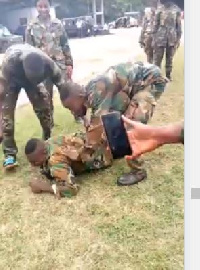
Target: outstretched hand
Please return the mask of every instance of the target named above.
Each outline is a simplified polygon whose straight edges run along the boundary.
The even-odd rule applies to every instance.
[[[139,122],[133,121],[129,119],[124,116],[121,117],[126,125],[128,137],[132,151],[132,156],[128,156],[124,157],[128,160],[132,160],[147,152],[150,152],[162,145],[160,141],[154,136],[156,132],[154,127],[149,126],[141,123]]]

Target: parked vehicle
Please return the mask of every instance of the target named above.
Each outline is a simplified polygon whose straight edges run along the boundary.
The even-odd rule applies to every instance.
[[[109,29],[120,28],[139,27],[137,26],[139,26],[138,21],[137,19],[131,16],[123,16],[118,18],[114,21],[113,21],[108,24],[109,28]]]
[[[116,21],[113,21],[109,23],[108,24],[109,29],[115,29],[116,27]]]
[[[83,17],[66,18],[62,19],[62,22],[69,37],[85,37],[93,35],[94,31],[93,31],[94,29],[90,16],[81,16]]]
[[[19,25],[18,27],[14,32],[15,36],[16,35],[22,36],[24,41],[25,41],[25,34],[27,26],[28,25]]]
[[[23,36],[17,35],[12,34],[5,26],[0,24],[0,53],[4,53],[6,50],[6,49],[12,45],[20,43],[23,43]]]
[[[129,26],[130,27],[138,27],[139,25],[138,20],[136,18],[130,17]]]

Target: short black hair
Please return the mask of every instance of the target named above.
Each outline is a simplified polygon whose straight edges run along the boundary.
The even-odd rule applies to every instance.
[[[67,82],[65,83],[61,86],[59,91],[60,93],[60,98],[62,101],[70,97],[71,96],[75,95],[76,96],[84,96],[85,94],[85,92],[84,87],[76,83],[72,82]]]
[[[37,147],[41,140],[36,138],[33,138],[27,141],[29,142],[26,143],[25,150],[25,154],[28,155],[33,153],[37,148]]]
[[[40,81],[43,77],[45,72],[45,65],[44,61],[42,57],[39,53],[35,52],[31,52],[27,54],[23,60],[23,66],[25,74],[28,79],[36,79]]]

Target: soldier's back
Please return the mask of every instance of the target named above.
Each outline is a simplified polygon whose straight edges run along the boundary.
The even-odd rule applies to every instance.
[[[157,21],[159,23],[157,26],[157,30],[154,37],[155,41],[155,43],[159,46],[165,46],[168,44],[169,46],[173,46],[176,44],[177,38],[176,25],[177,21],[177,17],[178,9],[176,5],[170,4],[169,5],[163,6],[158,9],[156,13]]]

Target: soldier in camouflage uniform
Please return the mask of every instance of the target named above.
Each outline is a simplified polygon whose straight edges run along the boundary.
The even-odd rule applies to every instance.
[[[40,180],[34,180],[29,183],[34,193],[49,192],[55,194],[58,198],[63,195],[68,196],[76,195],[79,189],[74,177],[82,173],[105,168],[111,165],[113,161],[112,155],[105,140],[103,143],[100,138],[103,131],[102,125],[101,126],[94,144],[90,141],[90,137],[83,133],[78,133],[71,136],[60,136],[44,141],[36,139],[32,139],[27,142],[25,149],[25,153],[29,162],[30,162],[32,166],[39,166],[41,169],[41,173],[50,181]]]
[[[148,8],[145,10],[145,14],[142,27],[141,34],[139,40],[139,42],[142,48],[144,48],[144,50],[147,56],[147,62],[152,63],[153,63],[153,49],[152,45],[153,33],[152,35],[154,19],[155,15],[155,11],[152,9]]]
[[[3,138],[2,123],[2,110],[4,98],[4,90],[5,86],[4,85],[5,83],[2,77],[1,70],[0,71],[0,143],[1,143]]]
[[[90,123],[93,123],[93,118],[112,111],[117,111],[127,116],[128,118],[146,123],[152,117],[156,102],[164,92],[167,80],[162,76],[159,68],[153,64],[138,62],[136,63],[129,63],[121,64],[111,67],[103,74],[90,81],[85,87],[74,84],[68,85],[67,91],[61,92],[61,99],[63,106],[69,109],[74,113],[82,117],[86,115],[87,109],[91,108],[91,118],[90,122],[86,117],[86,127],[90,129]],[[130,183],[135,183],[137,179],[141,179],[141,172],[145,175],[141,169],[140,164],[135,161],[135,169],[131,163],[132,173]],[[128,181],[123,181],[124,185]],[[118,180],[120,184],[122,181]]]
[[[56,18],[57,19],[52,19],[50,15],[50,5],[48,0],[38,0],[37,5],[38,17],[29,23],[27,27],[25,39],[27,43],[32,44],[31,45],[40,49],[53,59],[60,68],[66,77],[71,80],[72,73],[73,67],[73,60],[71,55],[70,48],[68,42],[68,37],[66,32],[60,20]],[[46,82],[46,87],[50,94],[51,100],[51,104],[52,120],[53,118],[53,83],[49,78]]]
[[[174,54],[180,43],[181,36],[182,32],[181,23],[181,13],[179,8],[172,3],[168,2],[158,9],[156,13],[153,34],[154,59],[154,64],[161,67],[162,60],[165,52],[166,58],[166,66],[165,64],[166,72],[166,77],[171,80],[171,76],[173,61]]]
[[[111,67],[102,74],[91,80],[85,87],[77,84],[69,83],[66,90],[64,88],[60,95],[63,106],[80,116],[85,116],[87,109],[91,108],[92,116],[98,116],[111,111],[118,111],[124,114],[131,105],[135,108],[131,118],[144,122],[148,121],[153,112],[156,102],[164,92],[167,81],[167,79],[162,76],[160,70],[157,66],[147,63],[138,62],[134,63],[122,63]]]
[[[4,86],[2,83],[1,93],[4,97],[2,112],[3,116],[2,120],[3,138],[3,149],[5,157],[4,166],[7,169],[14,168],[17,164],[16,160],[17,148],[14,138],[14,114],[17,101],[21,88],[24,88],[43,129],[43,139],[49,139],[51,132],[51,120],[50,101],[49,94],[44,86],[43,81],[50,78],[56,86],[60,89],[65,80],[63,80],[61,71],[54,61],[39,49],[35,48],[28,44],[18,44],[10,47],[5,54],[2,65],[2,74],[1,79],[4,83]]]

